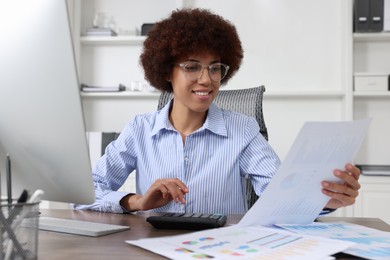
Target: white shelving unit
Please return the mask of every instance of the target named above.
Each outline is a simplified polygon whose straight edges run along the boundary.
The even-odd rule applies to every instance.
[[[354,111],[353,118],[373,117],[373,120],[363,150],[358,156],[359,163],[364,164],[390,164],[390,136],[386,133],[390,132],[390,91],[353,91],[354,102],[353,111]],[[353,33],[353,73],[362,73],[365,75],[374,75],[379,74],[390,75],[390,33],[386,32],[378,33]]]
[[[358,155],[357,161],[362,164],[369,164],[390,165],[390,91],[353,91],[353,119],[372,117],[372,123],[370,127],[368,135],[361,151]],[[381,32],[379,33],[353,33],[353,74],[358,73],[367,75],[390,74],[390,32]],[[390,209],[385,206],[390,204],[390,177],[384,176],[363,176],[360,180],[362,187],[358,198],[355,205],[349,209],[351,215],[359,217],[380,217],[384,220],[390,223]]]

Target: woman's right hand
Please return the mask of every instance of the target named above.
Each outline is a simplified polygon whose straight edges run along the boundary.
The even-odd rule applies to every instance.
[[[182,181],[177,178],[170,178],[166,179],[158,179],[155,181],[144,195],[130,194],[122,199],[120,203],[125,208],[130,211],[141,211],[148,210],[156,208],[163,206],[172,201],[177,202],[184,204],[186,203],[184,196],[189,191],[186,185]]]

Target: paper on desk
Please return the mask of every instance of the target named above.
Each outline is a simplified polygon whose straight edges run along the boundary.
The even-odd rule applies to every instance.
[[[261,225],[284,224],[307,224],[313,222],[320,213],[326,204],[329,198],[321,192],[321,181],[326,180],[334,182],[341,181],[333,175],[333,169],[344,169],[347,162],[353,162],[368,129],[371,119],[364,119],[362,120],[339,122],[309,122],[305,123],[289,151],[285,159],[279,168],[269,185],[258,200],[244,216],[238,225]]]
[[[261,259],[267,260],[272,259],[295,259],[299,260],[312,259],[324,260],[330,255],[337,253],[355,244],[349,241],[337,241],[327,238],[296,234],[280,229],[261,227],[242,227],[235,225],[233,226],[196,232],[180,235],[166,237],[150,238],[135,240],[128,240],[125,242],[134,245],[171,259],[178,259],[182,260],[189,259]]]
[[[367,259],[382,260],[390,259],[390,232],[381,231],[355,224],[344,222],[335,222],[331,223],[314,223],[306,225],[288,224],[279,225],[281,227],[294,233],[325,237],[338,240],[354,242],[356,245],[347,248],[342,252]]]

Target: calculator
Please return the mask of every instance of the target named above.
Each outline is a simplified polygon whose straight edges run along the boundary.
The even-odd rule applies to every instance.
[[[227,219],[226,215],[222,214],[216,214],[194,213],[164,213],[163,215],[157,216],[151,216],[146,219],[153,227],[160,229],[174,229],[195,230],[199,230],[215,228],[221,227],[225,224]]]

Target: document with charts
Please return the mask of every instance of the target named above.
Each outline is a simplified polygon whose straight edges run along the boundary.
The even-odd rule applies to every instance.
[[[244,226],[282,224],[307,224],[313,222],[318,216],[330,198],[323,194],[321,190],[321,181],[326,180],[334,182],[341,181],[332,174],[335,169],[344,169],[347,162],[353,162],[363,141],[369,126],[371,119],[361,119],[363,120],[332,122],[306,122],[302,128],[289,151],[278,170],[266,189],[257,201],[238,224]]]
[[[311,224],[304,225],[292,224],[284,224],[279,226],[294,233],[325,237],[338,240],[354,242],[357,245],[350,247],[342,252],[367,259],[380,260],[390,260],[390,232],[386,232],[358,225],[345,222],[321,223],[316,222]]]
[[[185,260],[186,259],[253,259],[264,260],[277,259],[302,260],[325,259],[330,255],[340,252],[355,244],[348,241],[336,241],[331,239],[298,234],[275,228],[261,227],[242,227],[235,225],[232,226],[190,233],[182,235],[134,240],[128,240],[127,243],[140,247],[160,255],[173,259]]]

